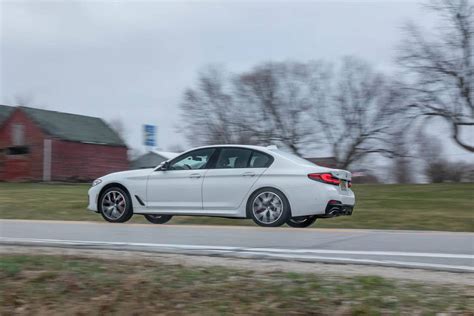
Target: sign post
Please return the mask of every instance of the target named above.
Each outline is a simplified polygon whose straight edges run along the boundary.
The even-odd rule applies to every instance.
[[[157,127],[158,126],[154,125],[145,124],[144,126],[143,124],[144,139],[143,137],[144,144],[147,148],[148,151],[151,151],[155,146],[156,148],[156,141]]]

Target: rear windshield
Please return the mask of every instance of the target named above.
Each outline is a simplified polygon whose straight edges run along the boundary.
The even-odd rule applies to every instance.
[[[284,157],[285,158],[295,162],[299,164],[311,165],[315,165],[313,163],[309,161],[294,154],[289,153],[282,151],[278,149],[270,149],[271,151],[276,153]]]

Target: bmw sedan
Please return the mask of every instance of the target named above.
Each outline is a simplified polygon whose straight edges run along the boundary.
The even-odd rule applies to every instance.
[[[259,226],[274,227],[286,224],[293,227],[308,227],[319,218],[328,218],[343,215],[351,215],[355,202],[354,194],[351,189],[351,173],[345,170],[331,169],[319,166],[297,156],[279,150],[274,146],[266,147],[239,145],[220,145],[195,148],[165,162],[153,169],[143,169],[113,173],[95,180],[88,193],[89,197],[88,209],[101,214],[106,221],[119,223],[126,222],[135,214],[144,215],[147,220],[153,223],[162,224],[179,215],[214,216],[233,218],[251,218]]]

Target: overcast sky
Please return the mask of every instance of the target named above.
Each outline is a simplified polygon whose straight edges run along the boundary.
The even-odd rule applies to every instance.
[[[54,110],[101,117],[107,120],[119,118],[126,123],[127,140],[132,147],[141,147],[141,125],[146,123],[159,125],[159,147],[166,149],[175,144],[186,145],[182,136],[175,132],[180,122],[178,107],[184,89],[192,84],[198,70],[211,63],[218,63],[233,71],[245,70],[257,63],[267,61],[324,59],[335,61],[345,55],[357,55],[371,62],[378,68],[389,72],[393,70],[394,49],[401,36],[400,27],[409,19],[426,26],[431,25],[418,1],[213,1],[34,1],[1,1],[1,63],[0,103],[13,105],[18,97],[29,99],[29,105]]]

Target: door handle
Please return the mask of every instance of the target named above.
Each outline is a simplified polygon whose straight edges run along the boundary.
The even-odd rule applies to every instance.
[[[246,172],[242,174],[242,176],[247,177],[254,177],[256,174],[252,172]]]
[[[201,174],[197,173],[192,173],[194,174],[190,174],[189,177],[192,178],[200,178],[201,176]]]

